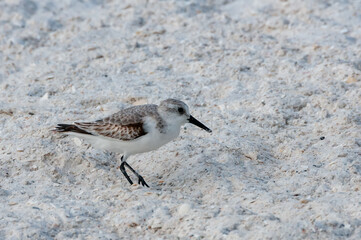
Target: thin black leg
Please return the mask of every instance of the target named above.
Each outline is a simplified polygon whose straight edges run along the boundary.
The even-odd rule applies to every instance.
[[[126,171],[124,165],[127,164],[125,161],[122,161],[122,162],[119,168],[125,177],[132,186],[133,183]],[[123,160],[123,159],[123,155],[121,159]]]
[[[147,186],[149,189],[149,185],[145,182],[144,178],[140,175],[126,162],[121,163],[123,164],[124,163],[124,165],[128,167],[138,178],[138,184],[142,184],[142,186]],[[124,169],[124,166],[123,167]]]

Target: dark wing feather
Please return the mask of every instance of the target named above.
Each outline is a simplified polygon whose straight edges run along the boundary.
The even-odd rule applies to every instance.
[[[74,125],[70,124],[58,124],[55,129],[55,131],[60,132],[73,132],[85,134],[92,135],[92,134]]]
[[[145,130],[143,128],[143,123],[132,124],[126,125],[120,125],[109,123],[104,124],[96,122],[84,122],[82,123],[75,123],[76,126],[86,131],[91,133],[93,135],[99,135],[108,137],[125,141],[132,140],[140,137],[146,134]]]
[[[104,136],[126,141],[132,140],[138,138],[148,133],[145,130],[143,125],[145,116],[155,117],[156,119],[160,118],[157,112],[157,105],[142,105],[124,109],[106,118],[98,120],[94,122],[75,122],[74,124],[79,128],[91,134]]]

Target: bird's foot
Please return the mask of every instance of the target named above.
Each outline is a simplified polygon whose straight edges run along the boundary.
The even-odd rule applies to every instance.
[[[149,186],[145,181],[143,177],[139,175],[138,178],[138,184],[142,184],[142,186],[145,186],[149,188]]]

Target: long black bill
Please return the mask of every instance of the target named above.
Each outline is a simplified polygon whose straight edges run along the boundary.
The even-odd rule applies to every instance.
[[[191,123],[205,130],[210,133],[213,131],[207,127],[196,119],[191,115],[190,116],[188,120],[190,124]]]

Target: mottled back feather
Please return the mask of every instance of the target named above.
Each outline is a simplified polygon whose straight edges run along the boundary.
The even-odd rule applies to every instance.
[[[157,111],[157,105],[150,104],[146,105],[136,106],[124,109],[110,116],[103,119],[98,120],[94,122],[75,122],[74,124],[79,128],[93,135],[99,135],[126,141],[135,139],[145,135],[147,133],[144,128],[144,120],[145,116],[154,118],[154,120],[158,122],[157,126],[159,130],[164,126],[164,122],[160,116]]]

